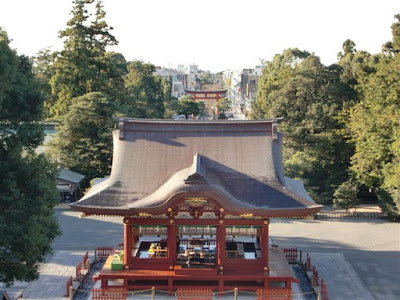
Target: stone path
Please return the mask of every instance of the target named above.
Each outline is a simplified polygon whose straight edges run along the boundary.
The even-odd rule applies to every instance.
[[[82,257],[86,253],[82,251],[56,251],[52,257],[46,263],[42,264],[39,271],[40,275],[39,279],[30,283],[23,292],[23,299],[35,300],[42,299],[62,300],[69,299],[64,297],[66,293],[66,282],[71,275],[75,279],[75,272],[77,264],[82,261]],[[77,282],[74,282],[74,287],[77,287]],[[89,256],[89,258],[92,262],[93,257]]]
[[[324,279],[327,287],[328,296],[330,300],[349,300],[353,299],[368,300],[373,300],[374,298],[362,283],[356,272],[344,256],[343,253],[310,253],[311,261],[311,265],[316,267],[318,271],[319,279]]]

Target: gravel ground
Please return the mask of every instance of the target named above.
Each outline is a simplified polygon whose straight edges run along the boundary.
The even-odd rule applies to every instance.
[[[300,280],[300,284],[299,282],[301,293],[305,293],[302,295],[305,300],[315,300],[317,299],[315,293],[311,294],[307,294],[314,292],[310,281],[307,275],[306,270],[303,265],[297,264],[293,264],[292,267],[293,272],[296,278]]]
[[[92,281],[92,277],[95,273],[100,271],[103,266],[105,261],[97,261],[99,262],[94,262],[91,267],[90,274],[87,275],[82,282],[79,287],[77,292],[75,292],[73,299],[76,300],[84,300],[89,299],[90,291],[95,283]]]

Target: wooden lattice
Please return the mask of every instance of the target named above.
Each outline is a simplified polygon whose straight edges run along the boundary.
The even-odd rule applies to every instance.
[[[257,290],[257,300],[292,300],[292,289],[280,288],[278,289],[261,289]]]
[[[106,289],[102,288],[100,289],[92,289],[92,300],[126,300],[127,298],[127,290],[122,288],[114,288]]]
[[[286,256],[287,260],[293,260],[293,261],[297,260],[298,256],[298,249],[296,248],[284,248],[283,251]]]
[[[113,249],[113,247],[99,247],[95,249],[95,259],[98,260],[103,260],[107,259]]]
[[[177,300],[212,300],[212,290],[210,289],[178,289],[177,292]]]

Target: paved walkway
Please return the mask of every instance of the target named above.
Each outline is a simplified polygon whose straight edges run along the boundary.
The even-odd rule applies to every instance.
[[[39,279],[30,283],[23,292],[23,299],[37,300],[40,299],[65,300],[66,288],[66,282],[71,275],[75,279],[75,272],[77,264],[82,261],[83,255],[86,253],[82,251],[56,251],[54,254],[46,263],[42,264],[39,271],[40,275]],[[93,258],[89,256],[91,262]],[[74,286],[78,285],[75,281]]]
[[[356,272],[344,256],[343,253],[310,253],[311,261],[311,265],[316,267],[318,271],[319,280],[324,279],[327,287],[328,296],[330,300],[349,300],[353,299],[368,300],[373,300],[374,298],[362,283]]]

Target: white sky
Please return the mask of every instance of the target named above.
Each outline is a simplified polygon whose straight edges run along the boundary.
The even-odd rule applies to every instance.
[[[400,0],[240,0],[104,0],[104,6],[107,13],[106,20],[110,26],[114,27],[113,33],[119,41],[119,45],[110,49],[122,53],[127,60],[139,59],[160,66],[174,66],[178,63],[182,64],[197,63],[200,69],[216,71],[254,67],[260,57],[270,61],[276,53],[280,53],[286,48],[295,47],[312,52],[321,57],[322,62],[327,65],[336,62],[337,53],[341,51],[342,43],[349,38],[356,42],[356,49],[376,53],[380,51],[382,44],[391,39],[391,25],[396,20],[392,17],[400,11]],[[66,27],[66,22],[71,18],[72,0],[0,0],[0,26],[7,31],[9,36],[13,41],[11,45],[18,53],[33,56],[41,49],[51,46],[53,51],[62,49],[62,41],[58,37],[58,32]]]

